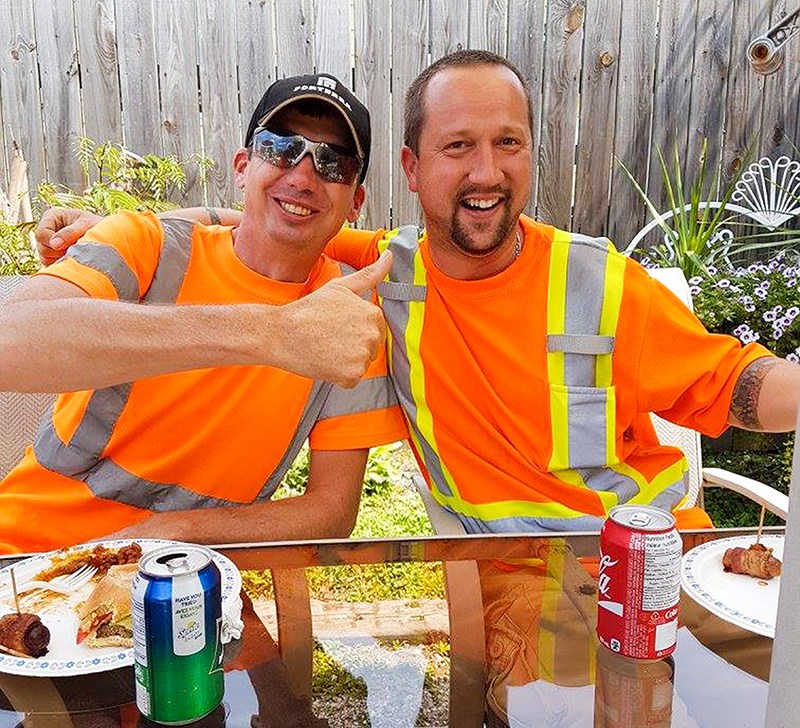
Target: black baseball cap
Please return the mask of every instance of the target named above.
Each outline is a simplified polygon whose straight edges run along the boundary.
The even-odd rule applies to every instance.
[[[293,103],[303,99],[317,99],[328,103],[340,113],[346,122],[354,140],[357,154],[364,160],[359,180],[360,183],[364,181],[368,165],[371,145],[371,128],[369,111],[339,80],[330,74],[321,74],[294,76],[276,81],[269,87],[259,102],[252,116],[246,133],[244,146],[249,148],[256,128],[266,126],[270,118],[278,112]]]

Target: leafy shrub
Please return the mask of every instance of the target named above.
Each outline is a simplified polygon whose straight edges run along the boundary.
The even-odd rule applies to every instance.
[[[0,215],[0,275],[4,276],[15,275],[26,275],[34,273],[42,266],[32,246],[30,235],[36,223],[23,223],[17,224],[9,223]]]
[[[394,444],[376,447],[371,450],[367,463],[364,482],[363,495],[378,495],[386,492],[391,486],[392,481],[398,476],[391,463],[391,453],[397,448],[398,444]],[[283,479],[281,491],[276,495],[280,497],[298,495],[304,491],[308,480],[310,464],[310,451],[306,443],[302,448],[297,457]]]
[[[795,362],[800,362],[800,258],[782,250],[767,262],[755,262],[746,267],[709,267],[706,272],[692,277],[689,281],[697,315],[709,331],[731,334],[745,343],[758,341],[775,353]]]
[[[47,182],[41,184],[38,189],[39,198],[49,205],[62,206],[83,209],[99,214],[109,214],[122,210],[153,210],[158,212],[175,208],[176,204],[171,200],[184,189],[186,181],[186,168],[190,165],[197,166],[202,179],[214,164],[209,158],[198,154],[192,155],[188,160],[182,161],[171,155],[161,156],[151,154],[140,156],[126,149],[122,145],[109,142],[98,144],[87,138],[81,138],[78,143],[77,155],[86,178],[87,189],[77,192],[63,186]]]
[[[794,436],[788,435],[780,448],[771,452],[726,452],[718,453],[704,452],[703,459],[705,467],[719,467],[762,482],[784,493],[789,491],[794,442]],[[761,509],[759,505],[746,497],[723,488],[709,488],[704,491],[705,507],[715,525],[719,527],[739,527],[754,526],[758,524]],[[783,520],[768,512],[764,521],[766,525],[784,525]]]

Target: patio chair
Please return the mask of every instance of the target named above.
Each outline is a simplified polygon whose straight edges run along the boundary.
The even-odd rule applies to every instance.
[[[484,628],[477,563],[473,562],[451,562],[444,565],[451,627],[451,645],[450,726],[481,726],[472,716],[480,715],[480,703],[484,700],[482,668],[476,667],[476,656],[484,654]],[[788,496],[758,481],[718,468],[702,468],[700,433],[651,415],[658,438],[662,444],[675,446],[682,450],[689,464],[689,497],[683,507],[702,505],[704,487],[724,487],[746,496],[786,520],[788,510]],[[437,503],[421,475],[414,475],[414,481],[435,532],[441,535],[457,535],[467,533],[458,518]],[[651,276],[667,287],[691,309],[692,303],[690,288],[680,268],[648,269]]]
[[[277,639],[282,659],[286,667],[292,687],[298,696],[310,695],[312,671],[313,647],[310,602],[308,587],[304,569],[271,569],[278,625]],[[54,403],[56,395],[49,393],[30,393],[0,392],[0,480],[22,457],[26,447],[32,443],[37,433],[41,419]],[[26,280],[26,276],[0,276],[0,307],[8,295]]]
[[[27,445],[33,442],[37,432],[40,420],[55,400],[55,395],[50,393],[26,393],[0,392],[0,478],[4,477],[7,473],[21,458]],[[26,280],[26,276],[0,276],[0,306],[8,295]],[[36,362],[31,362],[31,366],[36,366]]]

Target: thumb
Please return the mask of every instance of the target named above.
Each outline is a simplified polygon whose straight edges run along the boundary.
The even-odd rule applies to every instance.
[[[373,288],[389,273],[392,263],[392,251],[386,250],[381,255],[377,261],[347,276],[338,279],[338,283],[359,295]]]

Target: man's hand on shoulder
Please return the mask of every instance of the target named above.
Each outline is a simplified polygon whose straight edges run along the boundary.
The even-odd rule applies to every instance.
[[[45,211],[37,226],[35,233],[38,254],[45,266],[51,265],[65,255],[67,249],[103,218],[99,215],[83,210],[54,207]]]
[[[278,334],[271,342],[280,341],[285,359],[283,367],[297,372],[297,352],[305,352],[305,371],[299,373],[311,378],[329,381],[344,387],[355,387],[385,343],[386,327],[382,312],[378,306],[361,298],[361,294],[375,287],[386,275],[391,267],[391,252],[387,251],[374,263],[350,275],[332,280],[309,295],[284,307]]]

